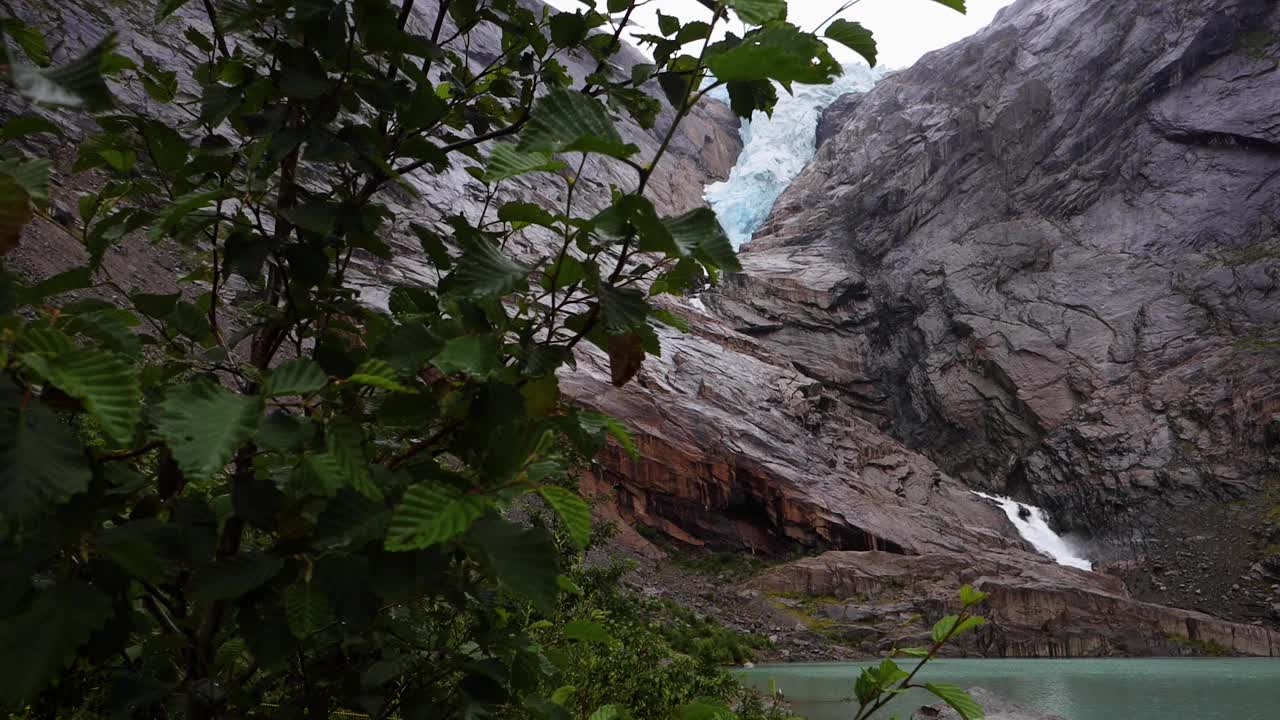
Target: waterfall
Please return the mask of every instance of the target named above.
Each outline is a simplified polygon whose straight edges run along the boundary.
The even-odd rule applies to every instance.
[[[792,95],[778,87],[779,98],[771,118],[758,110],[751,119],[742,121],[741,132],[744,148],[727,181],[714,183],[706,187],[705,195],[735,247],[749,240],[766,219],[776,199],[815,154],[817,123],[823,110],[843,94],[868,91],[885,72],[856,63],[844,65],[844,74],[829,85],[794,85]],[[728,102],[727,92],[722,88],[712,92],[712,96]]]
[[[1087,570],[1092,570],[1092,563],[1088,560],[1080,557],[1067,541],[1052,530],[1045,512],[1040,508],[1005,497],[973,491],[976,495],[996,502],[1002,508],[1021,536],[1041,553],[1050,557],[1060,564]]]

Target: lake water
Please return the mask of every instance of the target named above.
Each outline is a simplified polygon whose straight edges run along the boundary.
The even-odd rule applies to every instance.
[[[964,687],[980,686],[1029,709],[1060,715],[1068,720],[1280,720],[1280,659],[1021,659],[1017,660],[945,659],[932,662],[917,677],[917,681],[954,683]],[[741,673],[746,684],[767,691],[771,678],[782,691],[796,713],[812,720],[849,720],[853,715],[847,698],[852,696],[853,681],[865,663],[797,663],[759,666]],[[905,720],[917,706],[930,702],[927,695],[904,697],[880,712],[886,720],[894,711]]]

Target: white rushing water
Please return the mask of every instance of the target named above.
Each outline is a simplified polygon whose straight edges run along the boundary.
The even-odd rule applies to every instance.
[[[844,74],[830,85],[793,85],[794,96],[778,86],[778,101],[771,118],[758,110],[751,120],[742,122],[741,131],[744,148],[727,181],[710,184],[704,194],[736,248],[747,241],[766,219],[776,199],[815,154],[817,125],[822,110],[843,94],[869,91],[885,71],[854,63],[844,66]],[[721,89],[711,94],[727,102],[727,92]]]
[[[1057,563],[1086,570],[1092,570],[1092,563],[1088,560],[1080,557],[1077,550],[1073,549],[1067,541],[1052,530],[1045,512],[1040,508],[1005,497],[973,491],[976,495],[994,501],[999,504],[1024,539],[1042,553],[1054,559]]]

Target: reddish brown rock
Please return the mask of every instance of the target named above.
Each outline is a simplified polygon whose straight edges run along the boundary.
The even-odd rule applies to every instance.
[[[991,595],[979,611],[989,622],[953,651],[995,657],[1064,657],[1223,654],[1280,657],[1280,633],[1259,626],[1229,622],[1201,613],[1135,601],[1119,579],[1010,553],[980,551],[961,553],[934,552],[914,557],[880,552],[831,552],[785,565],[763,575],[754,584],[762,590],[793,596],[834,599],[822,601],[837,608],[846,601],[857,603],[857,614],[843,613],[858,620],[832,630],[835,634],[858,632],[878,650],[918,643],[927,633],[925,627],[945,612],[957,611],[957,588],[966,583]],[[913,607],[920,620],[914,624],[902,624],[903,602]],[[842,618],[841,613],[823,610],[826,617]],[[889,623],[880,623],[881,615],[889,616]]]

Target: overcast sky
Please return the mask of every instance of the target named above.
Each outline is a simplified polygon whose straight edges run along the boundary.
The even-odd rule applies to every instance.
[[[989,23],[1000,8],[1011,0],[968,0],[968,13],[962,15],[930,0],[861,0],[840,17],[860,22],[874,33],[878,44],[880,64],[888,68],[902,68],[908,66],[928,51],[945,46],[971,34]],[[657,10],[683,19],[707,19],[711,13],[693,0],[652,0],[632,16],[647,28],[656,27]],[[838,0],[792,0],[789,4],[789,20],[810,31],[843,4]],[[584,7],[580,0],[549,0],[552,5],[571,10]],[[833,51],[841,61],[850,61],[856,56],[841,46],[834,46]]]

